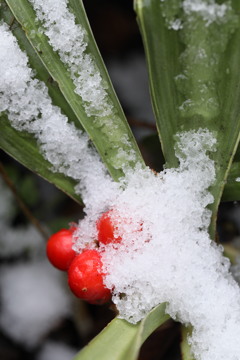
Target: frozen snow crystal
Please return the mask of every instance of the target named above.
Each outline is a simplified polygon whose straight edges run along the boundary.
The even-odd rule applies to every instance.
[[[84,102],[85,109],[88,116],[92,116],[96,115],[107,116],[113,112],[112,105],[107,102],[107,94],[105,89],[105,85],[95,62],[91,56],[85,53],[87,46],[87,36],[84,29],[81,25],[75,23],[74,15],[70,12],[67,6],[68,1],[64,0],[30,0],[37,13],[38,19],[42,21],[47,35],[54,50],[58,51],[61,59],[70,69],[72,78],[76,87],[76,93],[80,95]]]
[[[0,314],[0,325],[4,332],[14,340],[30,348],[35,347],[42,339],[60,320],[70,313],[70,303],[69,298],[61,286],[59,274],[46,263],[40,262],[38,263],[13,265],[4,267],[1,270],[0,286],[1,290],[1,304],[2,310]]]
[[[116,109],[116,107],[108,93],[109,89],[109,85],[103,78],[101,74],[96,61],[88,49],[89,43],[88,35],[82,25],[76,24],[74,15],[69,8],[69,0],[63,0],[57,1],[53,0],[30,0],[36,12],[37,18],[42,23],[42,27],[49,40],[50,45],[59,55],[61,60],[69,70],[72,79],[75,86],[75,93],[81,97],[84,110],[87,116],[92,118],[88,120],[95,122],[101,129],[112,148],[118,151],[122,135],[124,136],[122,129],[122,122]],[[119,158],[119,161],[113,162],[113,166],[119,170],[126,161],[129,162],[136,159],[136,153],[131,148],[131,142],[128,135],[124,156]]]
[[[217,246],[209,237],[207,230],[210,222],[211,213],[206,206],[214,201],[208,189],[215,181],[215,166],[210,154],[216,150],[217,141],[215,135],[204,128],[199,130],[179,133],[176,138],[176,154],[179,160],[179,167],[175,169],[167,169],[159,174],[155,174],[149,169],[139,169],[129,173],[123,184],[123,190],[116,192],[116,200],[111,205],[113,222],[116,230],[114,236],[123,238],[120,244],[101,245],[100,249],[106,274],[105,281],[106,286],[113,290],[113,300],[119,311],[119,317],[135,323],[142,319],[152,308],[161,303],[167,303],[166,312],[172,317],[182,322],[193,326],[193,333],[189,339],[194,356],[198,360],[234,360],[239,358],[240,348],[238,337],[240,330],[240,290],[229,271],[229,260],[223,257],[222,248]],[[76,241],[76,248],[80,249],[86,245],[80,236]]]
[[[52,104],[51,99],[48,95],[47,88],[44,83],[34,78],[33,72],[28,65],[28,59],[25,53],[21,51],[15,38],[9,30],[6,24],[2,23],[0,29],[0,112],[7,112],[9,120],[14,127],[20,131],[24,130],[34,135],[38,141],[41,151],[46,159],[52,164],[54,170],[73,178],[77,181],[76,192],[83,195],[83,199],[87,207],[93,202],[101,204],[112,196],[112,191],[117,186],[110,178],[96,151],[90,146],[88,137],[75,127],[74,124],[68,122],[67,117],[61,113],[60,109]],[[91,182],[91,188],[96,190],[89,191],[89,185]]]
[[[188,15],[192,13],[198,13],[206,21],[206,25],[209,26],[212,22],[217,21],[223,19],[227,12],[231,7],[231,5],[229,1],[223,4],[217,4],[215,0],[184,0],[183,3],[183,8],[184,12]]]

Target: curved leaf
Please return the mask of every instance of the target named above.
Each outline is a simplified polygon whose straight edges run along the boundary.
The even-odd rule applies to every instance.
[[[181,342],[180,346],[181,350],[181,360],[194,360],[194,358],[191,352],[191,349],[187,339],[188,339],[189,333],[191,330],[187,327],[181,326]]]
[[[1,131],[0,140],[0,146],[3,150],[25,166],[29,169],[35,173],[39,175],[57,187],[64,192],[73,199],[80,204],[82,204],[81,198],[75,194],[74,188],[76,184],[74,180],[62,174],[54,172],[51,169],[52,167],[50,163],[43,158],[39,151],[37,143],[33,136],[27,133],[23,132],[19,132],[12,128],[9,122],[5,116],[1,115],[0,118],[0,127]]]
[[[5,0],[14,15],[23,28],[27,37],[49,73],[53,79],[57,82],[64,97],[82,125],[88,133],[91,139],[99,152],[109,171],[116,181],[123,174],[122,167],[127,164],[133,166],[138,162],[143,164],[143,160],[127,122],[115,94],[92,35],[81,0],[70,1],[69,4],[76,17],[76,21],[81,23],[87,33],[89,44],[87,48],[87,53],[92,55],[104,81],[107,85],[107,92],[109,101],[114,105],[114,110],[115,116],[105,116],[88,117],[84,109],[83,102],[80,96],[75,93],[75,86],[71,78],[69,71],[60,59],[59,55],[54,51],[48,42],[48,38],[43,34],[40,22],[36,19],[36,15],[30,3],[26,0]],[[126,155],[119,159],[118,148],[121,148]],[[129,158],[129,153],[134,154],[135,160]]]
[[[80,204],[82,204],[81,198],[75,194],[74,188],[76,184],[74,180],[62,174],[58,173],[52,171],[52,165],[47,161],[43,157],[40,153],[37,142],[32,135],[13,129],[7,119],[6,115],[0,115],[0,148],[35,173],[52,183]],[[81,129],[81,126],[70,106],[68,104],[62,94],[57,84],[48,73],[26,37],[24,32],[15,19],[5,2],[1,2],[0,13],[0,18],[2,19],[10,26],[13,33],[16,37],[21,48],[27,53],[30,65],[34,68],[36,76],[39,80],[44,81],[47,86],[54,105],[61,107],[61,111]]]
[[[49,94],[51,96],[53,104],[61,108],[61,111],[67,116],[70,121],[73,121],[78,128],[83,129],[76,116],[62,94],[59,88],[57,83],[53,80],[49,73],[44,66],[36,52],[34,50],[21,27],[4,1],[0,0],[1,7],[0,8],[0,19],[3,19],[10,27],[12,32],[17,39],[18,43],[22,50],[26,52],[29,60],[29,63],[34,70],[36,78],[44,82],[48,88]]]
[[[211,190],[215,200],[214,204],[209,208],[213,211],[211,229],[211,235],[214,237],[217,210],[233,157],[239,142],[240,120],[240,76],[239,72],[240,52],[239,44],[240,40],[239,19],[240,3],[236,0],[232,1],[233,10],[229,12],[228,17],[224,23],[212,22],[208,27],[203,17],[194,15],[194,26],[184,16],[182,10],[182,1],[178,0],[173,2],[161,2],[157,0],[135,0],[135,7],[142,35],[147,59],[152,99],[163,152],[168,166],[173,168],[177,164],[174,151],[175,141],[174,137],[177,132],[191,129],[206,128],[216,133],[218,142],[217,151],[211,155],[216,164],[216,181]],[[199,57],[200,49],[207,56]]]
[[[165,25],[165,20],[161,13],[160,3],[156,0],[138,0],[134,2],[138,22],[142,36],[148,68],[150,90],[153,107],[157,123],[157,127],[165,159],[169,166],[177,166],[177,161],[175,157],[174,148],[173,135],[179,130],[178,121],[178,117],[177,104],[180,102],[178,93],[174,82],[174,78],[180,71],[179,56],[182,49],[177,33],[173,31],[169,31]]]
[[[169,316],[165,314],[165,304],[161,304],[150,312],[142,321],[135,325],[129,323],[124,320],[118,319],[117,318],[111,321],[104,330],[89,343],[80,353],[75,356],[73,360],[96,360],[94,359],[103,360],[136,360],[138,356],[140,348],[143,343],[151,333],[155,330],[169,318]]]

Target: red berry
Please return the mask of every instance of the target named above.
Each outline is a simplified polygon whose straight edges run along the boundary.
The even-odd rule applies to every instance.
[[[115,238],[114,233],[117,228],[116,221],[114,223],[113,215],[113,211],[111,210],[109,211],[104,213],[100,218],[97,223],[98,237],[98,241],[106,245],[110,243],[120,243],[122,239],[120,236],[116,237]]]
[[[56,233],[51,236],[48,241],[47,244],[46,250],[48,259],[52,264],[54,266],[60,270],[67,271],[71,262],[75,258],[76,254],[74,250],[72,248],[72,230],[62,229]]]
[[[123,237],[114,235],[117,233],[120,224],[123,225],[128,228],[130,227],[130,231],[133,224],[133,220],[131,218],[121,217],[113,210],[109,210],[111,211],[106,212],[101,216],[97,222],[98,237],[98,241],[103,244],[108,245],[106,244],[114,243],[116,244],[121,242]],[[131,231],[136,232],[142,231],[142,224],[136,224],[136,228]]]
[[[70,266],[68,272],[68,280],[69,286],[73,293],[78,297],[82,299],[87,301],[92,304],[103,304],[110,300],[111,296],[111,291],[104,286],[103,280],[102,265],[101,256],[99,252],[95,250],[86,250],[81,253],[75,257]]]

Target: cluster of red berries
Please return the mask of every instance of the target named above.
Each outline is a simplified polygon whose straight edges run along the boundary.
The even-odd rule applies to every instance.
[[[104,284],[104,274],[102,271],[102,266],[101,253],[94,249],[85,249],[78,255],[72,248],[73,234],[77,227],[72,226],[69,230],[63,229],[52,235],[47,242],[47,256],[52,265],[61,270],[68,272],[68,284],[73,293],[78,297],[92,304],[103,304],[109,301],[111,297],[111,292]],[[111,218],[112,209],[101,216],[97,223],[98,235],[97,239],[100,244],[119,243],[122,239],[114,236],[115,226]]]

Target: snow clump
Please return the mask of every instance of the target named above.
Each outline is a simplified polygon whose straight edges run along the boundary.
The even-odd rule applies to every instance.
[[[77,183],[75,190],[77,194],[82,194],[84,202],[87,206],[93,202],[101,204],[112,196],[112,192],[117,186],[110,178],[96,151],[90,146],[88,136],[75,127],[73,123],[69,123],[67,117],[61,113],[60,109],[53,105],[46,86],[44,83],[34,78],[34,74],[32,70],[28,65],[28,60],[27,56],[20,48],[15,38],[6,24],[2,23],[0,29],[0,113],[6,111],[10,122],[13,127],[20,131],[26,131],[33,134],[37,140],[43,155],[52,165],[52,169],[73,178]],[[102,183],[105,188],[101,190]],[[91,187],[88,186],[90,181]]]
[[[58,52],[63,63],[69,67],[73,81],[76,87],[75,91],[83,100],[86,113],[89,117],[97,115],[104,116],[112,115],[113,110],[113,105],[106,102],[107,94],[106,89],[107,85],[103,81],[100,73],[91,55],[86,53],[86,49],[88,45],[86,32],[82,26],[75,23],[75,17],[69,10],[67,6],[68,1],[64,0],[30,0],[37,14],[38,19],[42,22],[45,32],[49,39],[49,42],[52,46],[54,50]]]
[[[79,20],[75,18],[68,0],[29,0],[36,12],[37,21],[42,23],[33,36],[40,36],[43,32],[47,37],[52,48],[59,54],[61,60],[67,69],[72,80],[75,86],[74,92],[83,100],[79,101],[88,118],[89,122],[94,122],[96,125],[105,136],[105,143],[111,151],[117,152],[111,165],[117,169],[121,169],[126,161],[131,162],[136,162],[136,152],[132,149],[130,136],[124,131],[124,126],[122,122],[122,111],[117,104],[113,102],[111,95],[110,83],[102,76],[98,65],[91,53],[92,43],[90,39],[91,35],[82,25],[75,23]],[[124,148],[120,153],[119,148],[124,143]]]
[[[138,169],[128,173],[126,180],[122,180],[124,190],[119,190],[111,207],[114,214],[113,221],[116,225],[115,238],[122,237],[121,243],[104,245],[99,245],[106,274],[105,283],[108,288],[113,289],[113,300],[119,311],[119,317],[134,323],[138,322],[154,307],[161,303],[166,303],[166,312],[174,319],[193,326],[193,331],[189,340],[194,356],[197,360],[222,359],[236,360],[240,352],[240,345],[237,338],[240,330],[240,289],[229,271],[230,262],[222,254],[222,247],[216,245],[210,238],[207,231],[210,223],[211,213],[206,207],[213,202],[213,197],[207,189],[215,182],[215,166],[209,155],[216,150],[217,140],[213,133],[204,128],[178,134],[176,144],[176,155],[179,160],[179,168],[168,169],[156,175],[149,169]],[[86,245],[81,224],[75,246],[80,252]]]
[[[192,13],[196,13],[200,15],[206,23],[206,26],[208,26],[213,22],[223,19],[227,13],[231,8],[231,4],[228,0],[227,2],[223,4],[219,4],[214,0],[184,0],[183,3],[183,9],[186,15],[191,15]]]

